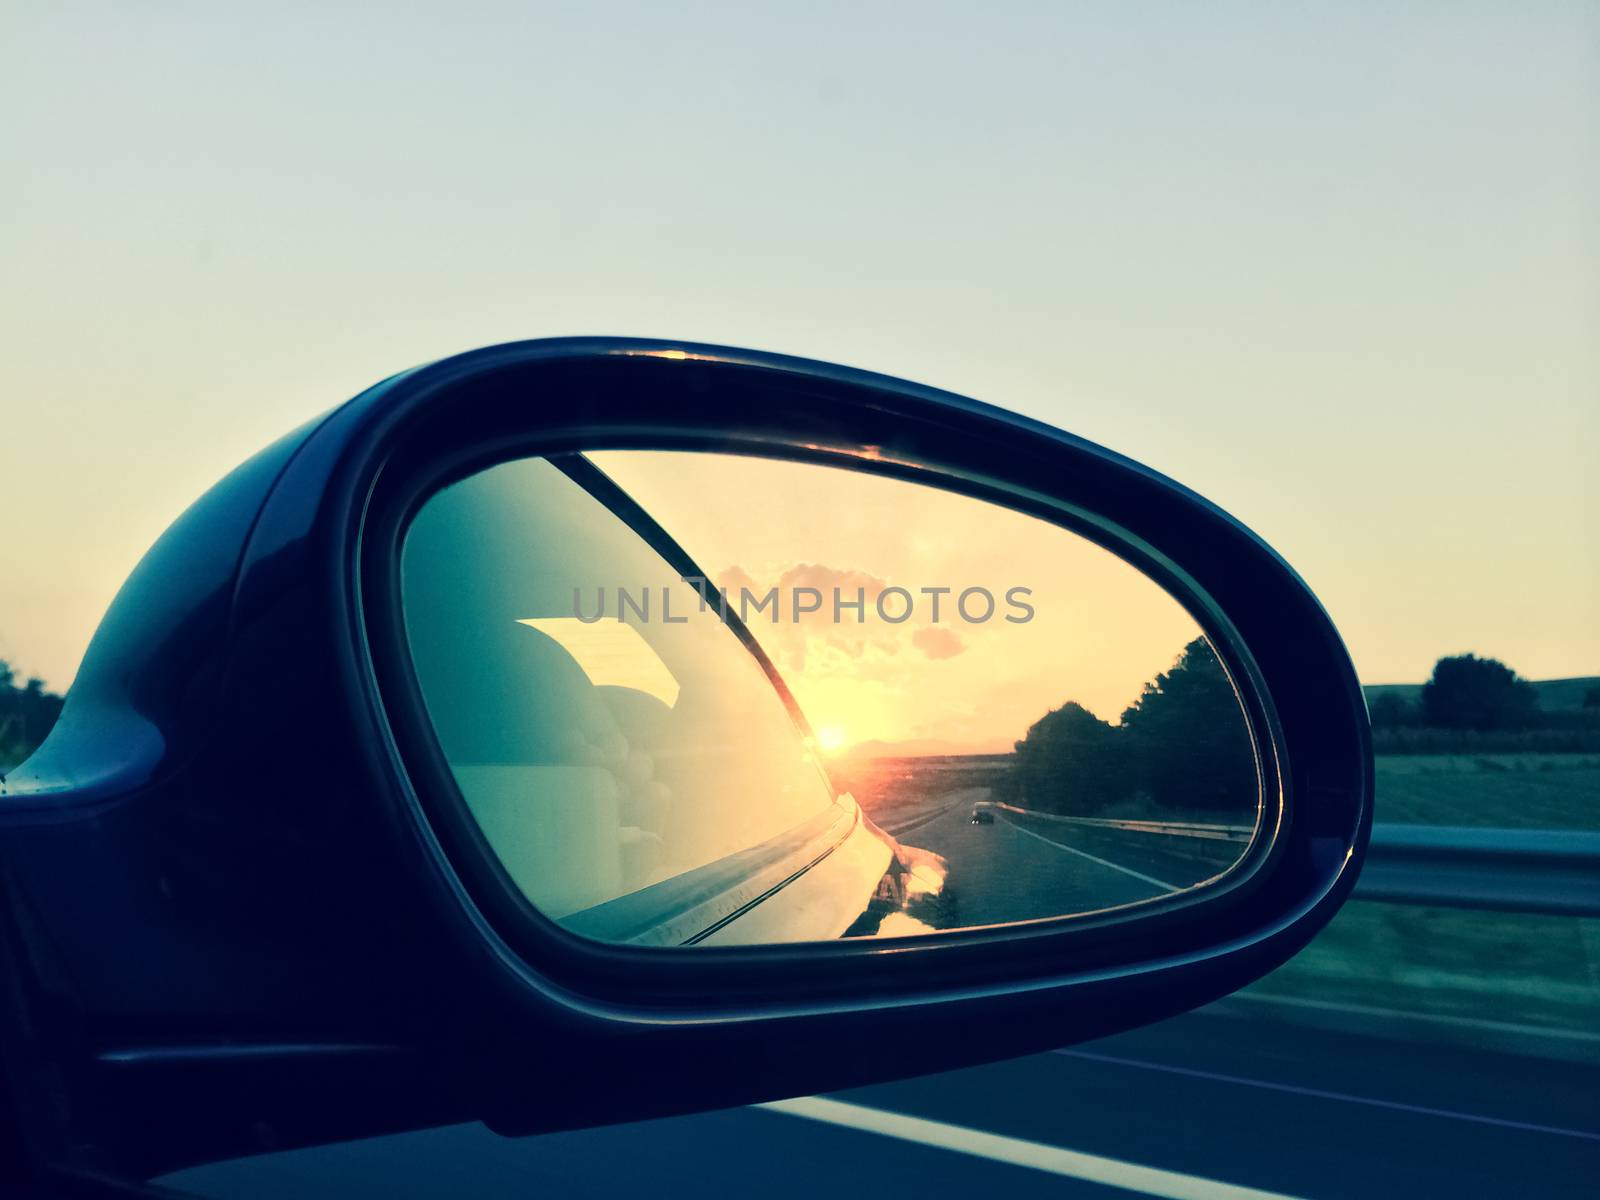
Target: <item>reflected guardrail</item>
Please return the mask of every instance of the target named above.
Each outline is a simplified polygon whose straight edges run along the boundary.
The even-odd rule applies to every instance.
[[[1368,854],[1355,888],[1355,898],[1400,903],[1581,916],[1600,916],[1600,832],[1456,827],[1379,823],[1374,825]]]
[[[1355,889],[1356,898],[1397,903],[1578,916],[1600,916],[1600,832],[1560,830],[1486,828],[1375,823],[1365,863]],[[1161,835],[1248,841],[1251,827],[1197,822],[1110,819],[1039,813],[996,800],[979,804],[1056,824],[1119,829]]]
[[[1062,824],[1114,829],[1168,836],[1179,836],[1213,840],[1249,842],[1255,826],[1198,822],[1110,818],[1094,818],[1047,813],[1026,809],[1000,801],[982,801],[974,806],[996,808],[1032,819]]]
[[[1353,894],[1359,899],[1421,905],[1577,916],[1600,916],[1600,831],[1488,828],[1375,823],[1366,859]],[[1055,824],[1118,829],[1160,835],[1247,841],[1252,831],[1249,826],[1194,822],[1094,818],[1037,812],[1000,801],[980,800],[973,807],[996,809]]]

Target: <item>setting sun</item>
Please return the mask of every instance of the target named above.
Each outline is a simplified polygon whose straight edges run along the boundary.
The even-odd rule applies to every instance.
[[[821,751],[826,754],[832,754],[844,748],[849,741],[844,730],[836,725],[826,725],[816,728],[817,743]]]

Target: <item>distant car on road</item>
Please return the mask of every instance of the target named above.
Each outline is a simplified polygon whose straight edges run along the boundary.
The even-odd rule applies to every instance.
[[[972,814],[971,819],[971,824],[994,824],[994,815],[992,811],[988,809],[975,809]]]

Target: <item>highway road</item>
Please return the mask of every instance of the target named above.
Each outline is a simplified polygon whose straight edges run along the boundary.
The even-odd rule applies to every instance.
[[[1090,826],[1017,813],[991,804],[987,787],[967,787],[900,808],[885,829],[904,843],[937,852],[950,865],[947,883],[955,902],[944,910],[950,924],[976,926],[1086,912],[1176,892],[1224,870],[1243,848],[1236,842]],[[975,807],[991,812],[994,823],[972,824]]]
[[[1286,1195],[1311,1200],[1401,1197],[1592,1197],[1600,1167],[1600,1076],[1594,1067],[1426,1046],[1204,1011],[1113,1038],[1000,1064],[867,1088],[812,1101],[513,1140],[470,1125],[219,1164],[182,1173],[167,1181],[222,1200],[379,1196],[402,1200],[556,1197],[754,1197],[803,1200],[997,1195],[1012,1198],[1152,1195],[1217,1200]]]

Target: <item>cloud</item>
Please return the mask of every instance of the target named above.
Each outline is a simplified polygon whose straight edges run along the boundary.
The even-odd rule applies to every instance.
[[[913,646],[920,650],[931,660],[949,659],[958,655],[965,649],[964,641],[952,630],[942,626],[929,626],[917,630],[913,633],[911,639]]]
[[[793,562],[783,567],[751,570],[737,563],[717,571],[712,580],[726,592],[731,612],[741,612],[741,595],[749,593],[742,614],[754,633],[785,672],[822,678],[889,679],[916,672],[915,661],[953,658],[966,648],[961,638],[948,629],[923,629],[928,611],[916,611],[908,623],[886,623],[876,614],[876,600],[888,585],[887,581],[866,571],[809,562]],[[773,607],[755,608],[771,588],[777,592],[776,621]],[[908,643],[921,651],[925,659],[901,654]],[[806,608],[797,612],[797,592],[805,598]],[[853,606],[859,597],[864,607],[858,612]]]
[[[801,562],[785,566],[773,581],[759,580],[741,564],[730,565],[717,573],[712,581],[726,593],[730,607],[751,624],[765,628],[770,624],[824,628],[858,639],[863,625],[879,625],[875,603],[887,585],[885,580],[861,570]],[[764,613],[756,607],[771,592],[775,592],[778,618],[772,622],[770,608]]]
[[[756,591],[758,586],[754,578],[742,566],[735,564],[718,573],[711,582],[736,597],[741,587]]]
[[[800,587],[814,587],[830,600],[836,587],[846,599],[854,600],[859,589],[868,603],[874,602],[887,585],[883,579],[859,570],[835,568],[821,564],[798,563],[783,571],[778,580],[779,589],[787,592]]]

